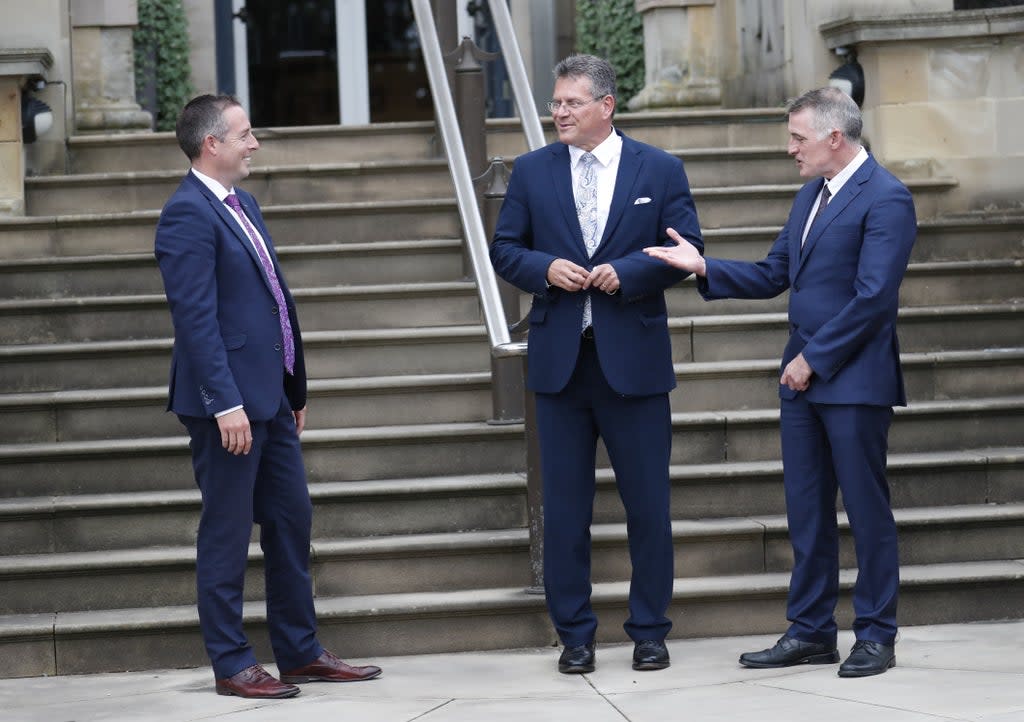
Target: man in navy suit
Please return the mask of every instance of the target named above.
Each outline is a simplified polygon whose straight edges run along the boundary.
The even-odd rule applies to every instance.
[[[187,103],[179,118],[175,134],[192,167],[162,211],[156,231],[155,249],[175,329],[168,409],[176,413],[189,434],[195,477],[203,499],[197,542],[197,601],[200,624],[219,694],[261,698],[291,697],[299,693],[296,682],[369,680],[382,672],[377,666],[352,667],[322,648],[316,637],[316,622],[308,567],[312,512],[299,441],[306,417],[306,381],[302,345],[294,303],[277,262],[271,238],[254,197],[234,186],[248,175],[251,156],[259,147],[243,107],[231,96],[202,95]],[[259,666],[242,627],[243,585],[253,521],[259,524],[264,559],[267,618],[273,651],[281,676],[280,682]]]
[[[544,532],[544,578],[549,612],[564,647],[558,666],[563,673],[582,673],[594,670],[597,620],[590,602],[590,528],[595,490],[596,439],[603,438],[626,512],[632,571],[626,632],[635,643],[633,667],[642,670],[664,669],[670,663],[664,640],[672,624],[666,614],[672,595],[674,572],[670,507],[669,463],[672,432],[668,393],[676,385],[663,291],[687,275],[647,257],[642,249],[653,242],[667,242],[665,227],[685,228],[687,237],[701,248],[699,225],[683,166],[677,158],[621,134],[611,125],[616,104],[615,72],[605,60],[580,54],[558,63],[551,110],[559,141],[517,158],[492,243],[491,258],[498,275],[531,295],[527,388],[535,392],[543,478]]]
[[[787,221],[764,261],[753,263],[703,258],[673,230],[669,232],[679,246],[647,248],[649,254],[697,274],[704,298],[771,298],[789,289],[790,338],[783,352],[780,384],[782,449],[788,524],[794,559],[788,602],[789,629],[773,648],[741,655],[741,665],[766,668],[839,662],[834,614],[839,591],[838,534],[835,501],[840,488],[854,538],[859,573],[853,594],[855,645],[838,672],[843,678],[880,674],[895,665],[896,612],[899,581],[897,539],[886,476],[887,437],[894,405],[906,405],[896,329],[899,290],[916,236],[915,210],[909,190],[865,151],[860,142],[862,122],[857,104],[839,89],[823,88],[803,94],[788,107],[789,151],[804,178],[814,178],[799,190]]]

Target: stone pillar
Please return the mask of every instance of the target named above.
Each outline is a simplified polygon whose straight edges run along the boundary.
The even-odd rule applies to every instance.
[[[642,110],[667,107],[717,105],[721,104],[721,91],[715,13],[716,0],[635,0],[636,10],[643,16],[646,86],[628,104],[629,110]]]
[[[959,184],[944,201],[946,213],[987,209],[1020,210],[1024,191],[1024,138],[1019,131],[1024,113],[1024,6],[1004,8],[850,18],[821,26],[821,32],[828,47],[854,47],[865,74],[864,122],[866,135],[872,139],[872,151],[899,176],[952,176]]]
[[[24,180],[25,173],[21,118],[21,97],[22,87],[27,80],[34,78],[46,79],[48,71],[54,61],[49,51],[42,49],[0,49],[0,216],[23,216],[25,211]]]
[[[79,133],[104,133],[152,129],[152,116],[141,108],[135,100],[133,31],[137,23],[137,0],[71,0],[72,56],[74,71],[75,124]]]

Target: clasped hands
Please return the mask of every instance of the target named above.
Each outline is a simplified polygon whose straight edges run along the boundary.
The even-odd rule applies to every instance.
[[[571,292],[589,289],[593,287],[610,294],[614,294],[620,287],[619,279],[613,266],[607,263],[598,265],[589,271],[585,268],[565,259],[557,259],[548,266],[546,279],[549,284]]]

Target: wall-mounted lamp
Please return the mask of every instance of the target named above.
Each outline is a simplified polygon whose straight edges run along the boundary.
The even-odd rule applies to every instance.
[[[836,68],[829,76],[828,85],[840,89],[849,95],[856,103],[860,107],[864,101],[865,84],[863,68],[857,61],[855,51],[843,45],[835,49],[836,54],[846,59],[845,63]]]
[[[37,98],[31,97],[29,93],[33,90],[38,91],[45,87],[44,81],[38,80],[29,83],[22,91],[21,103],[22,139],[25,144],[34,143],[39,136],[47,132],[53,125],[53,113],[51,108],[45,103]]]

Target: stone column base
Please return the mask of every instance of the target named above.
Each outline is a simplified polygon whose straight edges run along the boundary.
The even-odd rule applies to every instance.
[[[661,79],[654,83],[649,83],[633,98],[628,103],[628,108],[633,111],[670,107],[688,106],[719,105],[721,101],[721,86],[716,80],[704,79],[688,82],[684,80],[687,73],[678,67],[663,68]]]
[[[150,130],[152,126],[152,117],[150,113],[141,109],[138,104],[99,106],[90,107],[80,104],[75,113],[75,124],[77,131],[84,134],[99,133],[136,132],[140,130]]]
[[[715,42],[715,0],[636,0],[636,8],[643,16],[646,86],[627,103],[630,110],[640,110],[670,107],[720,105],[722,96]]]

